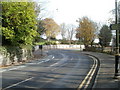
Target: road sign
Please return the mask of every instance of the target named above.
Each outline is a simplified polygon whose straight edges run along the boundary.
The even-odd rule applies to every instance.
[[[111,30],[119,30],[120,28],[120,24],[111,24],[110,27]]]

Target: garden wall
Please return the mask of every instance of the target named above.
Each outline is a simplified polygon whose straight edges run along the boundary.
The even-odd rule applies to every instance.
[[[4,66],[14,64],[19,62],[23,62],[28,60],[29,59],[33,57],[32,52],[32,50],[25,49],[27,48],[22,49],[18,47],[0,47],[0,66]]]

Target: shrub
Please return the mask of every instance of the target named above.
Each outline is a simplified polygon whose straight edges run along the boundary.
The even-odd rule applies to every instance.
[[[36,29],[37,31],[36,23],[37,25],[35,10],[35,3],[33,2],[13,2],[15,3],[11,2],[1,2],[2,4],[2,27],[0,27],[2,31],[2,33],[1,32],[0,34],[2,34],[2,39],[4,40],[2,40],[4,45],[13,45],[18,46],[22,44],[27,45],[29,45],[33,43],[34,39],[38,33],[37,33]]]
[[[46,40],[45,45],[57,45],[56,41],[47,41]]]

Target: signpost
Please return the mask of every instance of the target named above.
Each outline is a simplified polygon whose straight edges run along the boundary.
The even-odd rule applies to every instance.
[[[110,27],[111,30],[119,30],[120,28],[120,24],[111,24]]]
[[[116,48],[115,61],[115,71],[114,78],[116,79],[118,75],[119,67],[119,60],[120,56],[119,51],[119,34],[120,28],[120,24],[118,24],[117,15],[118,17],[117,12],[118,14],[117,4],[117,0],[115,0],[115,14],[116,12],[115,17],[115,24],[111,24],[110,27],[111,30],[116,30]]]

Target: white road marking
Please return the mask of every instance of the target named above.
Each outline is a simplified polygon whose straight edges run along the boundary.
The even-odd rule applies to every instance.
[[[6,70],[8,71],[18,69],[26,67],[27,66],[19,66],[17,67]]]
[[[72,60],[73,60],[73,58],[69,59]]]
[[[27,65],[31,65],[36,63],[27,63]]]
[[[17,67],[6,69],[1,69],[0,72],[2,72],[14,70],[26,67],[27,66],[17,66]]]
[[[80,90],[82,88],[86,81],[87,81],[87,82],[85,86],[86,89],[88,85],[89,85],[90,81],[92,78],[93,74],[94,74],[97,67],[97,60],[94,58],[90,56],[92,59],[93,61],[94,59],[94,65],[93,63],[92,67],[87,75],[80,85],[79,84],[78,90]],[[88,82],[87,80],[88,78]],[[89,76],[90,76],[90,77],[89,78]]]
[[[26,67],[25,65],[23,66],[17,66],[12,68],[4,69],[0,69],[0,73],[7,71],[15,70],[18,69]],[[39,64],[50,61],[50,59],[49,59],[35,63],[26,63],[26,65]],[[49,57],[53,57],[51,58],[54,59],[54,56],[50,55]]]
[[[1,70],[0,73],[7,71],[8,70]]]
[[[57,65],[59,63],[55,63],[55,64],[50,65],[50,67]]]
[[[61,67],[67,64],[68,63],[63,63],[61,64],[60,62],[61,66],[60,64],[59,67],[55,68],[54,68],[50,71],[58,70],[56,69],[60,69],[60,66]],[[64,60],[68,58],[69,57],[65,55],[61,53],[60,53],[63,57],[61,60]],[[60,63],[59,62],[51,65],[49,65],[51,66],[47,68],[49,68],[58,64]],[[73,58],[69,59],[72,60],[73,60]],[[59,60],[61,59],[57,59]]]
[[[35,63],[38,64],[39,64],[50,61],[50,59],[48,59],[46,60]]]
[[[35,77],[31,77],[31,78],[26,79],[22,81],[15,84],[13,84],[7,87],[2,89],[3,90],[13,87],[25,82],[30,80],[34,78]]]
[[[61,65],[57,68],[53,68],[51,71],[53,71],[57,69],[61,69],[59,68],[61,67],[67,64],[68,63],[66,63]]]
[[[59,68],[54,68],[50,71],[53,71]]]
[[[40,64],[44,62],[45,61],[42,61],[35,64]]]
[[[42,62],[47,62],[51,60],[49,59]]]
[[[54,59],[54,56],[51,58]]]

